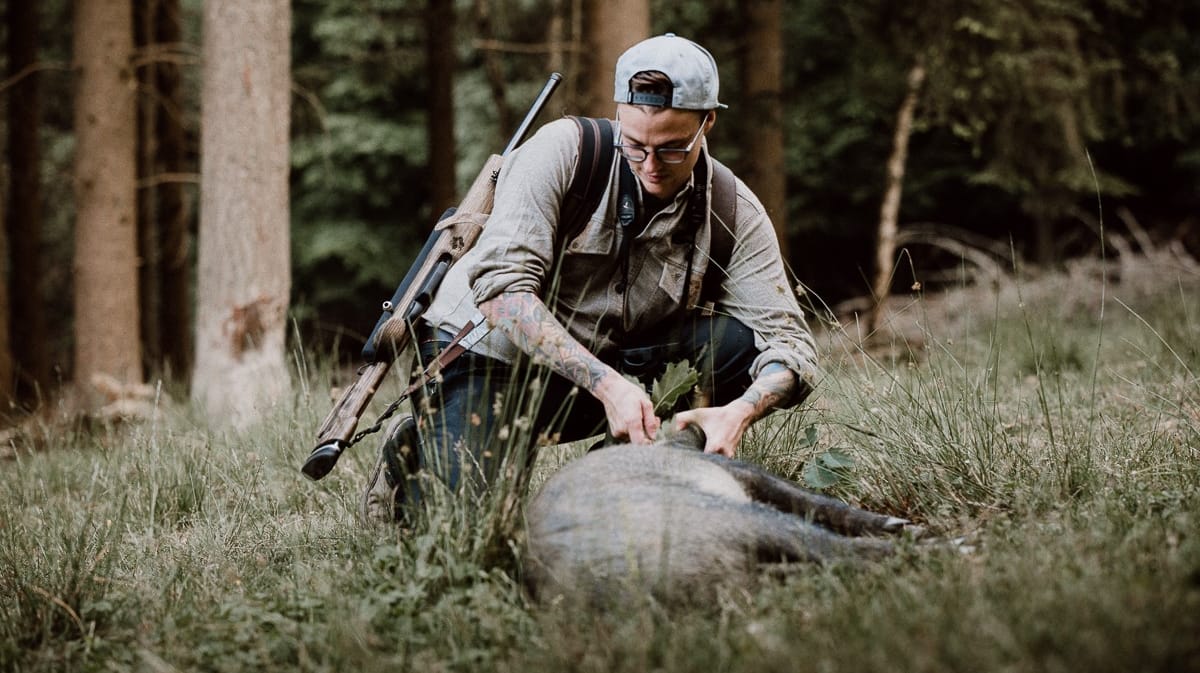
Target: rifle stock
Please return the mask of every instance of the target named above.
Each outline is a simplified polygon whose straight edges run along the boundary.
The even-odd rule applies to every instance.
[[[416,277],[423,282],[414,282],[396,305],[405,309],[394,313],[377,327],[377,334],[371,335],[379,358],[394,360],[410,343],[411,333],[409,327],[412,321],[426,309],[446,270],[460,259],[475,243],[482,231],[493,205],[492,181],[502,167],[503,159],[500,155],[491,155],[453,215],[438,223],[431,235],[436,241],[420,264]]]
[[[502,154],[490,156],[457,208],[438,222],[418,258],[388,303],[362,351],[367,364],[361,369],[355,382],[345,390],[318,430],[315,447],[301,469],[307,478],[314,480],[322,479],[333,469],[342,452],[352,444],[359,421],[384,379],[392,364],[411,343],[413,323],[427,308],[447,270],[473,247],[492,211],[495,182],[503,165],[504,157],[522,141],[536,117],[561,80],[561,75],[553,73]]]

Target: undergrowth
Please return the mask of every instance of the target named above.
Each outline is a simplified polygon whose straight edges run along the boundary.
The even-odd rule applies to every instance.
[[[326,393],[337,373],[307,359],[293,399],[258,426],[241,433],[209,427],[180,405],[143,424],[66,433],[34,452],[19,448],[0,474],[0,671],[287,671],[480,670],[681,671],[1200,670],[1200,378],[1200,278],[1184,270],[1156,285],[1113,286],[1101,317],[1095,293],[1056,277],[964,291],[973,297],[916,299],[895,321],[919,325],[896,357],[878,357],[833,333],[824,333],[824,379],[805,408],[777,414],[752,429],[740,455],[799,481],[821,479],[822,488],[846,500],[917,521],[940,536],[961,538],[971,554],[936,553],[916,547],[878,566],[802,566],[753,587],[722,587],[714,604],[678,609],[652,602],[595,615],[529,601],[520,579],[520,482],[480,500],[445,498],[407,528],[363,525],[358,519],[358,498],[375,458],[371,440],[350,450],[332,476],[313,484],[297,470],[329,401]],[[582,450],[578,446],[542,449],[531,486]]]

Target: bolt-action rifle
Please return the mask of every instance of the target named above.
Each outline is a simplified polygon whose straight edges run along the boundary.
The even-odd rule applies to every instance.
[[[304,475],[313,480],[321,479],[332,470],[344,450],[381,426],[383,418],[371,428],[355,434],[359,420],[394,362],[411,343],[412,325],[426,310],[450,267],[473,246],[491,213],[495,185],[505,157],[523,141],[540,112],[562,79],[561,74],[553,73],[501,154],[490,156],[460,204],[442,215],[419,254],[390,300],[384,302],[382,312],[363,349],[364,363],[353,385],[346,389],[318,430],[316,446],[301,468]],[[384,415],[390,415],[406,395],[402,395]]]

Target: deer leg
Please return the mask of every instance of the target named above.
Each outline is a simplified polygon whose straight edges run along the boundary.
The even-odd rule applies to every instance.
[[[894,534],[911,524],[908,520],[863,510],[836,499],[804,489],[792,482],[770,473],[760,467],[741,461],[703,454],[705,458],[719,465],[732,475],[743,487],[751,498],[781,511],[803,517],[813,522],[837,532],[848,535],[879,534]]]
[[[893,544],[888,540],[871,537],[856,537],[846,536],[777,510],[764,509],[763,514],[770,513],[775,515],[756,528],[752,549],[758,563],[770,563],[802,561],[825,562],[842,559],[847,560],[878,560],[896,553]]]

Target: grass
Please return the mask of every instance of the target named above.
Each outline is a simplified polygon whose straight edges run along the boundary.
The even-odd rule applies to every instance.
[[[806,466],[829,452],[850,458],[828,490],[848,500],[918,520],[942,535],[963,536],[976,550],[966,556],[915,549],[876,566],[801,567],[754,587],[724,587],[714,605],[679,610],[649,603],[606,614],[578,614],[561,605],[532,605],[521,590],[512,524],[498,502],[442,504],[408,533],[358,524],[356,507],[374,452],[369,441],[348,453],[332,476],[313,485],[297,471],[328,402],[324,395],[331,373],[310,365],[291,405],[244,434],[208,428],[183,407],[166,409],[158,420],[131,427],[82,429],[42,438],[48,449],[18,452],[0,468],[0,671],[360,671],[407,670],[914,671],[979,670],[1200,671],[1200,303],[1200,276],[1156,262],[1102,292],[1087,269],[913,302],[891,318],[899,356],[870,358],[832,331],[823,334],[826,377],[809,409],[776,415],[753,430],[742,454],[799,480]],[[543,452],[535,480],[580,450],[560,448]]]

